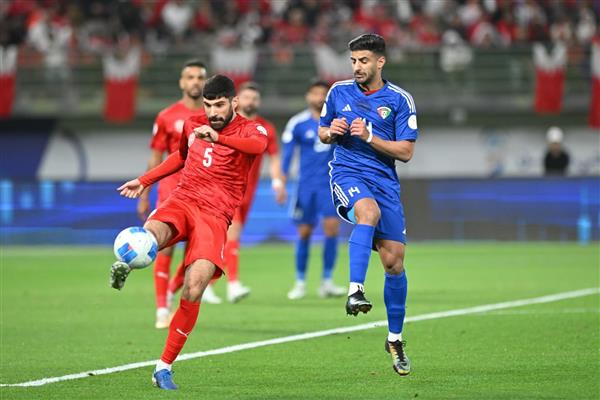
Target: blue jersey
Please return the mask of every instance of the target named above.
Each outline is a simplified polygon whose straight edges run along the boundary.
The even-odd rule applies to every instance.
[[[297,145],[300,150],[299,185],[306,189],[323,188],[321,187],[329,188],[328,163],[332,160],[334,146],[322,143],[318,136],[318,129],[319,121],[313,118],[310,110],[305,110],[293,116],[289,121],[282,136],[283,152],[282,168],[284,175],[288,176],[291,163]]]
[[[384,86],[374,93],[367,95],[362,91],[354,80],[338,81],[330,89],[321,113],[320,126],[329,127],[333,119],[345,117],[349,126],[355,118],[362,118],[373,135],[388,141],[416,140],[418,135],[415,104],[411,95],[404,90],[388,81],[384,81]],[[395,169],[395,162],[393,158],[376,151],[372,146],[360,138],[351,136],[349,131],[338,139],[331,165],[332,174],[338,174],[359,176],[369,182],[381,187],[385,187],[396,191],[400,190],[398,178]]]

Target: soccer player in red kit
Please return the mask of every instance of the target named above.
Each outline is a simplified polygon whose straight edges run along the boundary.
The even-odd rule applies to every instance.
[[[148,219],[144,226],[156,239],[160,250],[183,240],[188,240],[188,249],[185,254],[186,272],[179,306],[173,317],[163,352],[153,374],[153,381],[159,388],[172,390],[177,388],[172,379],[171,365],[179,354],[196,323],[203,291],[213,277],[217,278],[222,274],[224,251],[228,227],[231,223],[236,208],[241,204],[247,184],[248,174],[256,155],[263,153],[267,146],[267,133],[264,127],[235,113],[236,100],[234,82],[224,75],[215,75],[207,80],[203,92],[203,101],[206,115],[190,117],[185,123],[178,152],[173,153],[162,163],[139,178],[127,182],[118,188],[123,196],[131,198],[139,197],[149,186],[163,178],[181,170],[179,185]],[[121,289],[131,269],[124,262],[116,261],[111,268],[111,282],[113,287]]]
[[[248,185],[241,205],[237,208],[231,225],[228,230],[224,256],[228,282],[227,287],[227,301],[234,303],[246,297],[250,292],[250,288],[243,286],[238,277],[240,237],[251,207],[260,178],[261,167],[263,154],[256,156],[248,177]],[[270,166],[269,170],[272,181],[272,187],[277,202],[281,204],[285,202],[287,196],[282,178],[281,165],[276,130],[271,123],[257,114],[261,99],[260,87],[255,82],[246,82],[239,86],[237,112],[244,117],[258,123],[267,130],[268,145],[265,153],[269,155]],[[169,291],[173,293],[179,289],[183,281],[183,270],[181,266],[169,285]],[[203,301],[217,304],[222,301],[212,291],[208,292],[212,285],[204,293]]]
[[[178,150],[182,131],[185,120],[194,115],[204,115],[204,110],[202,102],[202,91],[207,75],[206,67],[200,60],[190,60],[184,64],[179,81],[179,86],[182,92],[182,99],[164,109],[157,115],[153,128],[153,136],[150,143],[151,153],[148,163],[148,170],[158,166],[163,160],[165,154],[170,154]],[[159,251],[154,266],[154,274],[156,305],[156,317],[155,328],[160,329],[169,328],[170,303],[167,294],[170,275],[170,266],[174,248],[171,246]],[[180,176],[179,172],[159,181],[158,190],[157,208],[163,203],[177,186]],[[149,191],[144,191],[140,197],[137,208],[138,214],[144,222],[150,212]]]

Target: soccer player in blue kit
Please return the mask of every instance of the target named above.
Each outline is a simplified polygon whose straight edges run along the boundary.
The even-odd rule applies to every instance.
[[[346,311],[350,315],[369,312],[373,305],[365,296],[364,283],[372,248],[378,252],[385,271],[384,298],[387,312],[389,333],[385,343],[385,350],[391,354],[394,371],[403,376],[410,373],[410,361],[405,353],[402,335],[407,293],[407,280],[403,261],[405,252],[406,234],[403,208],[400,198],[400,184],[395,169],[395,160],[407,162],[412,158],[415,142],[418,135],[415,105],[411,94],[381,77],[385,61],[386,48],[384,38],[375,34],[364,34],[348,42],[354,79],[336,82],[332,85],[321,113],[319,136],[323,143],[336,143],[333,160],[330,164],[330,181],[333,200],[339,216],[355,225],[349,240],[350,280]]]
[[[345,289],[335,285],[332,280],[337,254],[337,237],[339,230],[339,221],[331,199],[327,166],[333,157],[333,145],[321,143],[318,136],[319,118],[329,87],[325,81],[313,80],[309,85],[305,98],[308,105],[307,109],[293,116],[288,122],[282,136],[283,150],[282,170],[285,177],[289,176],[290,165],[296,149],[299,148],[299,177],[295,195],[292,201],[292,218],[297,225],[299,237],[296,243],[295,253],[296,283],[287,296],[291,301],[303,298],[306,293],[305,278],[313,229],[321,216],[325,238],[323,248],[323,264],[322,281],[317,293],[321,297],[339,297],[346,293]]]

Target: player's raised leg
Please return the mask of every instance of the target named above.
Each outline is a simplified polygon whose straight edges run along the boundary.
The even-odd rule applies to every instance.
[[[409,359],[405,352],[402,336],[403,325],[405,317],[405,310],[407,294],[407,280],[403,262],[405,250],[405,245],[401,242],[389,240],[377,239],[376,244],[385,272],[384,297],[387,312],[388,324],[388,336],[385,343],[385,350],[391,355],[394,370],[401,375],[409,375],[411,365]]]
[[[349,240],[350,276],[350,280],[346,310],[347,314],[356,316],[359,312],[368,313],[372,307],[371,302],[365,298],[364,291],[364,285],[372,248],[375,227],[379,221],[381,214],[378,204],[373,198],[365,197],[357,201],[353,208],[354,214],[354,219],[356,223]]]
[[[323,219],[322,225],[325,236],[323,247],[323,262],[322,281],[318,291],[319,296],[324,298],[329,297],[336,297],[343,296],[346,292],[343,287],[336,286],[333,282],[332,278],[337,256],[337,239],[339,231],[339,221],[337,217],[327,217]]]
[[[150,232],[156,239],[159,249],[161,249],[173,238],[173,233],[169,225],[157,220],[149,220],[144,224],[144,228]],[[132,269],[125,263],[117,260],[111,267],[110,276],[110,282],[112,287],[119,290],[123,288],[126,280]]]
[[[171,368],[173,363],[181,351],[189,335],[195,326],[199,311],[202,294],[212,278],[216,270],[216,266],[211,262],[207,260],[197,260],[187,267],[179,306],[172,320],[169,328],[169,332],[163,352],[153,374],[153,383],[161,389],[170,390],[178,389],[172,379],[172,373]]]

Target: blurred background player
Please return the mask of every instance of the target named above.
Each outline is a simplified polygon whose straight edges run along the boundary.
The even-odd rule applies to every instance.
[[[203,93],[203,101],[206,115],[190,117],[185,123],[179,150],[171,154],[165,161],[142,176],[127,182],[120,187],[121,195],[131,198],[137,197],[150,185],[176,172],[181,171],[180,183],[169,198],[149,217],[144,227],[154,235],[160,248],[171,246],[184,239],[188,241],[188,250],[185,255],[186,272],[179,306],[169,327],[169,332],[163,352],[153,373],[153,381],[160,389],[171,390],[178,389],[172,379],[171,367],[194,328],[198,315],[202,293],[212,279],[220,277],[223,269],[223,251],[226,240],[226,232],[236,208],[241,204],[247,184],[249,172],[256,155],[261,154],[267,147],[266,129],[254,121],[250,121],[236,114],[235,109],[236,98],[233,81],[224,75],[215,75],[207,80]],[[117,261],[111,269],[112,287],[121,290],[131,269],[127,264]]]
[[[407,375],[410,371],[410,359],[405,355],[402,334],[407,294],[407,280],[404,268],[406,233],[404,211],[400,196],[400,183],[395,168],[395,160],[407,162],[412,158],[418,133],[416,111],[414,101],[409,93],[381,77],[386,60],[386,44],[384,38],[376,34],[363,34],[348,43],[354,79],[337,82],[331,87],[321,114],[319,136],[326,143],[337,142],[334,159],[330,164],[331,187],[338,214],[347,221],[355,224],[348,243],[350,280],[346,310],[347,314],[356,315],[360,312],[367,313],[373,305],[364,297],[364,284],[372,249],[378,252],[385,272],[384,285],[384,299],[387,313],[389,333],[385,342],[385,349],[391,356],[394,370],[400,375]]]
[[[155,120],[153,128],[153,136],[150,144],[151,154],[148,163],[148,171],[161,163],[165,154],[170,154],[178,149],[182,131],[185,120],[192,116],[199,115],[204,115],[202,100],[202,91],[207,75],[206,65],[197,59],[186,61],[181,71],[179,86],[182,92],[182,96],[180,100],[159,112]],[[156,319],[155,328],[160,329],[167,328],[169,324],[170,304],[170,299],[167,293],[170,275],[170,266],[174,250],[174,247],[166,247],[158,253],[154,266],[154,274],[156,305]],[[168,198],[171,193],[178,185],[180,174],[176,173],[158,182],[158,195],[156,209]],[[146,189],[140,197],[137,208],[139,216],[144,222],[148,216],[150,209],[149,195],[150,191]]]
[[[563,132],[561,128],[557,127],[550,127],[547,132],[546,136],[548,144],[548,147],[544,157],[544,167],[545,175],[550,176],[562,176],[566,175],[570,159],[568,152],[564,148],[562,144],[563,138]]]
[[[296,283],[287,296],[291,300],[303,298],[306,293],[305,278],[310,250],[310,242],[313,230],[319,219],[322,218],[322,225],[325,236],[323,248],[323,264],[322,281],[317,293],[320,297],[343,296],[346,290],[333,284],[332,276],[337,256],[337,237],[339,230],[339,220],[332,202],[329,184],[328,163],[332,160],[334,146],[320,142],[318,134],[319,118],[329,87],[325,81],[313,80],[308,88],[305,99],[309,108],[291,117],[282,136],[283,150],[282,171],[286,180],[289,175],[290,167],[295,151],[299,147],[300,162],[296,192],[291,204],[292,217],[297,225],[298,233],[295,250]]]
[[[244,298],[250,293],[250,289],[242,284],[239,279],[239,251],[241,234],[253,201],[257,186],[259,182],[263,155],[256,156],[249,174],[248,183],[242,203],[236,210],[232,223],[228,230],[227,241],[224,252],[227,280],[227,301],[234,303]],[[276,129],[272,123],[258,115],[261,102],[261,95],[259,86],[253,82],[244,82],[238,90],[238,99],[237,112],[246,118],[255,121],[267,129],[268,144],[265,152],[269,155],[269,169],[272,185],[276,200],[280,204],[285,202],[287,196],[281,170],[281,160],[278,147]],[[214,304],[222,303],[221,298],[216,295],[210,284],[205,291],[202,300],[207,303]],[[174,293],[180,288],[183,281],[183,271],[181,267],[169,285],[169,292]]]

